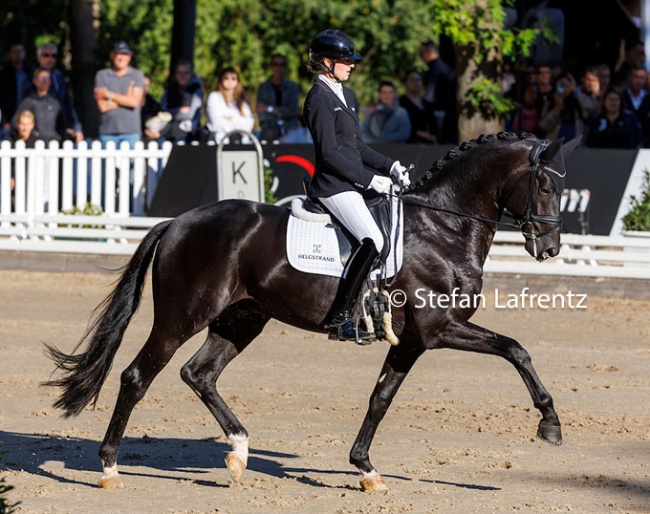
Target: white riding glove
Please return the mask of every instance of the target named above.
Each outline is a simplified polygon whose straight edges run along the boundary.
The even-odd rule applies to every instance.
[[[390,174],[392,177],[396,178],[399,184],[403,187],[408,187],[411,183],[407,168],[402,165],[399,160],[395,161],[391,167]]]
[[[368,189],[374,189],[378,194],[383,194],[389,191],[390,187],[392,186],[392,182],[390,178],[383,176],[379,175],[375,175],[371,181],[369,185]]]

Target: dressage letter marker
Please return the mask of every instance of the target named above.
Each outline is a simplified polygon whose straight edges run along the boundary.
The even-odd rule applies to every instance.
[[[233,199],[243,199],[261,202],[265,201],[264,200],[263,169],[259,169],[257,152],[253,151],[223,151],[221,154],[221,166],[218,175],[218,200]]]

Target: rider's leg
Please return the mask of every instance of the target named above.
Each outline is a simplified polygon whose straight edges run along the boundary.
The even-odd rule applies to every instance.
[[[352,319],[353,308],[365,280],[372,269],[375,261],[382,249],[384,243],[382,235],[360,194],[356,192],[345,192],[326,198],[320,198],[321,202],[339,222],[345,226],[361,243],[348,261],[331,310],[333,314],[327,327],[330,331],[330,337],[342,340],[361,340],[372,336],[364,331],[357,332],[355,324]]]

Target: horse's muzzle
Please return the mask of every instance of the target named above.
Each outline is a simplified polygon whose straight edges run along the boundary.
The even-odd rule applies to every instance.
[[[543,237],[526,240],[525,247],[528,253],[538,261],[540,262],[558,255],[560,250],[559,238],[548,235]]]

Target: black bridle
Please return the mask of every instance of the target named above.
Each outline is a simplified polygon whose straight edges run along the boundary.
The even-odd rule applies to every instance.
[[[524,214],[520,219],[505,210],[503,214],[513,219],[514,223],[495,220],[436,206],[419,199],[407,197],[401,198],[405,203],[418,206],[475,220],[488,224],[510,228],[519,229],[526,240],[534,241],[553,232],[561,230],[562,226],[561,216],[541,215],[533,213],[533,203],[535,191],[535,178],[539,169],[559,175],[559,173],[541,164],[540,159],[542,152],[551,144],[546,139],[538,143],[532,148],[529,158],[531,165],[529,169],[529,185],[527,206]],[[515,190],[519,184],[527,175],[523,173],[504,197],[504,203]],[[552,228],[539,233],[535,228],[534,222],[552,225]],[[530,231],[524,230],[527,225],[531,227]]]

